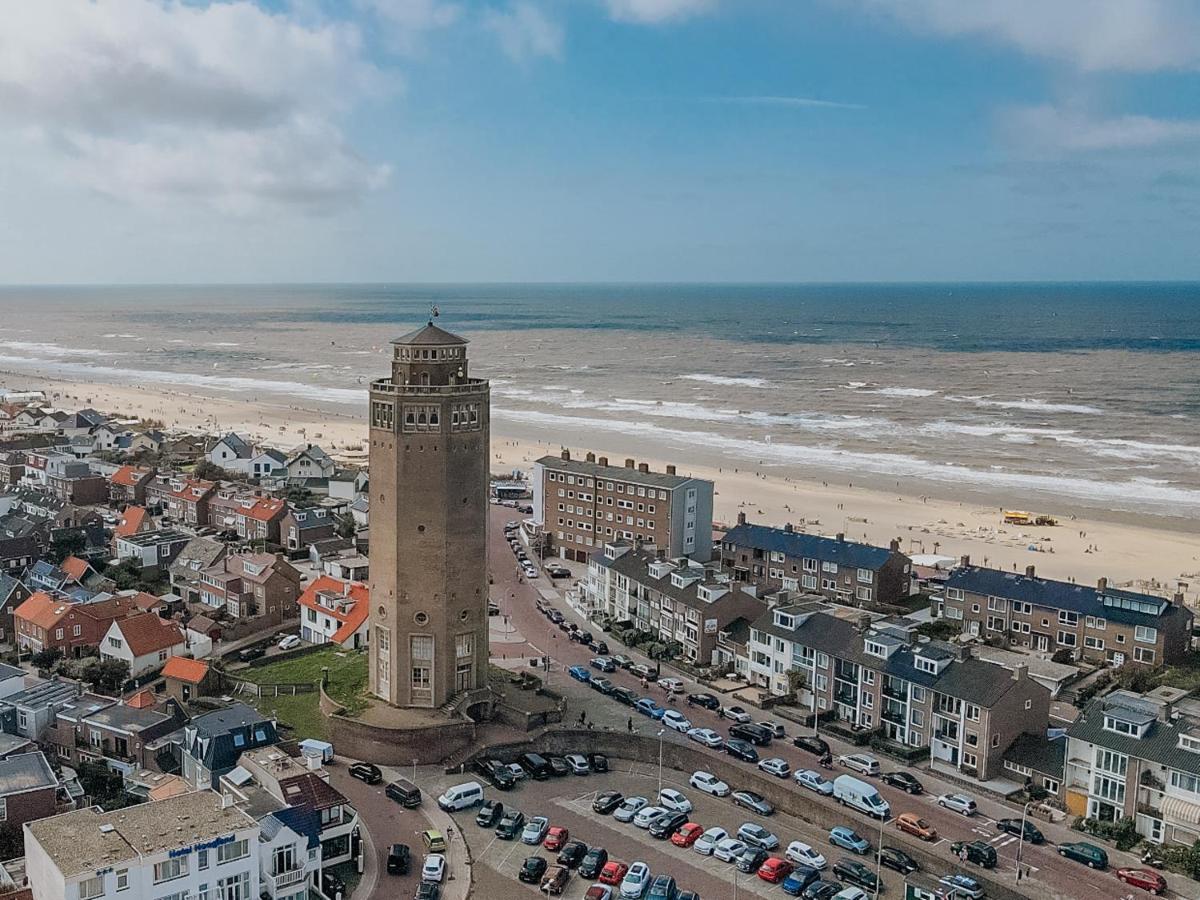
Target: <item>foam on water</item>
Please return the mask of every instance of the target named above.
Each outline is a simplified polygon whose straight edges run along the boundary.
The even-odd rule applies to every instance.
[[[766,387],[769,383],[766,379],[753,377],[742,377],[724,376],[699,373],[683,375],[682,379],[716,385],[752,387],[757,388]]]
[[[1079,404],[1058,403],[1037,399],[1005,400],[997,400],[982,396],[969,396],[963,397],[949,396],[945,399],[952,401],[970,403],[978,407],[1032,411],[1033,412],[1089,414],[1102,415],[1104,411],[1094,406]]]

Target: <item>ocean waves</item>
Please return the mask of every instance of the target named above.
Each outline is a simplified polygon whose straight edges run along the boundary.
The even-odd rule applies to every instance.
[[[699,373],[697,374],[689,374],[681,376],[683,380],[694,381],[714,385],[762,388],[769,386],[769,382],[765,378],[725,376]]]

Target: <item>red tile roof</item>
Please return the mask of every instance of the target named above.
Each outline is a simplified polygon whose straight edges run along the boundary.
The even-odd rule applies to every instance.
[[[38,591],[33,594],[14,610],[13,615],[46,630],[54,628],[63,615],[76,604],[66,601],[53,598],[43,591]]]
[[[283,513],[286,507],[286,501],[278,498],[263,497],[258,498],[254,506],[242,512],[246,517],[260,521],[270,521]]]
[[[120,468],[112,475],[110,480],[112,484],[121,485],[131,487],[136,487],[150,470],[129,465],[125,465]]]
[[[138,506],[128,506],[123,512],[114,532],[117,537],[128,537],[139,532],[146,521],[148,513],[145,508]]]
[[[152,708],[158,704],[153,691],[146,689],[135,694],[125,701],[125,705],[132,708],[141,709]]]
[[[204,497],[217,487],[214,482],[188,478],[183,480],[181,489],[170,491],[170,496],[189,502],[194,502]]]
[[[134,656],[142,656],[175,646],[184,642],[184,637],[177,624],[161,619],[156,613],[142,612],[117,621],[116,624]]]
[[[133,602],[141,611],[150,611],[164,604],[163,600],[155,595],[143,591],[139,591],[131,597]]]
[[[61,562],[59,567],[68,577],[69,581],[81,583],[91,570],[90,564],[86,561],[72,555],[67,557]]]
[[[349,639],[365,622],[369,613],[369,589],[367,585],[359,582],[346,582],[327,575],[321,575],[310,584],[298,600],[300,605],[310,608],[339,622],[339,627],[330,640],[336,643],[342,643]],[[321,604],[317,596],[322,593],[346,596],[355,601],[345,611],[334,609]]]
[[[194,684],[200,684],[207,675],[209,669],[208,662],[179,656],[173,656],[167,662],[161,672],[162,677],[174,679]]]

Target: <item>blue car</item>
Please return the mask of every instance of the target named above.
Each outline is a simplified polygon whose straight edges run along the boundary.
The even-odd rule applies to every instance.
[[[590,673],[586,667],[582,666],[573,666],[569,668],[568,672],[571,677],[583,683],[589,683],[591,679]]]
[[[665,708],[660,707],[652,698],[646,697],[638,700],[634,706],[635,710],[656,720],[661,720],[665,712]]]
[[[819,880],[820,874],[818,870],[808,866],[801,865],[796,867],[788,877],[781,884],[782,890],[790,896],[800,896],[809,885]]]
[[[833,845],[860,854],[865,854],[871,849],[868,841],[856,833],[853,829],[843,826],[836,826],[829,832],[829,842]]]

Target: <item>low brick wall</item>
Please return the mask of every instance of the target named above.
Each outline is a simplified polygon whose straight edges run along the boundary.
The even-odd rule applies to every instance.
[[[840,825],[850,825],[877,847],[879,840],[879,823],[847,807],[831,807],[817,802],[795,786],[794,782],[767,776],[748,765],[673,742],[662,742],[663,766],[686,773],[701,770],[709,771],[736,788],[754,790],[769,800],[777,809],[824,829]],[[466,765],[480,755],[511,762],[525,752],[534,751],[552,755],[594,752],[621,759],[657,766],[659,757],[659,743],[656,738],[611,731],[591,731],[576,729],[554,729],[525,741],[493,745],[468,758]],[[885,826],[884,839],[886,844],[903,848],[928,872],[940,875],[960,868],[983,885],[989,898],[1009,900],[1026,897],[1045,897],[1032,883],[1026,891],[1014,890],[1012,885],[999,882],[990,873],[975,866],[960,866],[947,849],[940,854],[917,839]],[[883,876],[885,884],[903,884],[903,877],[888,869]]]
[[[464,751],[475,739],[475,724],[469,721],[449,720],[444,724],[410,729],[390,728],[372,725],[341,715],[342,706],[328,696],[323,688],[319,688],[319,709],[329,719],[329,738],[340,755],[384,765],[401,766],[412,765],[415,760],[420,766],[440,763],[449,756]]]

